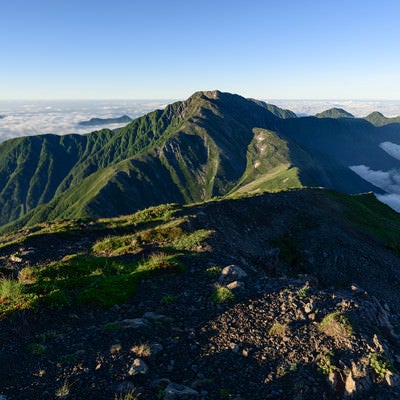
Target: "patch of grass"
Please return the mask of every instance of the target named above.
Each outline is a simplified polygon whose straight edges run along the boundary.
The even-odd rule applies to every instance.
[[[268,333],[270,336],[278,336],[282,337],[286,335],[287,334],[289,329],[287,325],[288,324],[282,324],[277,322],[273,324],[269,330]]]
[[[381,354],[377,353],[373,353],[370,355],[369,364],[370,366],[378,376],[382,379],[383,379],[388,372],[393,372],[394,368],[392,364],[386,360],[386,358]]]
[[[124,325],[122,323],[118,322],[111,322],[104,324],[102,327],[103,330],[110,331],[119,331],[124,329]]]
[[[160,304],[165,305],[171,304],[175,302],[177,300],[178,296],[174,295],[166,295],[162,297],[160,301]]]
[[[235,296],[233,292],[227,288],[222,286],[217,285],[216,289],[212,295],[212,299],[215,303],[219,304],[231,302],[235,300]]]
[[[70,394],[70,390],[71,386],[67,380],[65,380],[62,386],[60,386],[57,390],[55,394],[55,396],[61,398],[66,397]]]
[[[298,367],[297,363],[291,363],[289,369],[290,372],[296,372],[298,368]]]
[[[12,279],[1,279],[0,282],[0,301],[3,302],[6,300],[11,301],[18,299],[21,296],[23,288],[23,285],[17,281]]]
[[[310,289],[311,288],[307,285],[305,285],[305,286],[298,290],[296,294],[300,297],[302,297],[303,298],[308,296]]]
[[[116,393],[114,396],[114,400],[139,400],[139,398],[140,394],[136,394],[136,389],[132,389],[122,393]]]
[[[92,246],[92,251],[99,254],[104,254],[115,255],[131,253],[135,251],[138,246],[138,242],[136,234],[127,235],[108,237],[99,241]]]
[[[184,250],[190,251],[201,245],[203,241],[211,235],[211,231],[202,229],[201,229],[188,234],[183,234],[178,238],[173,241],[171,245],[174,249],[179,251]]]
[[[147,343],[141,343],[138,345],[132,346],[131,351],[133,353],[138,357],[143,358],[152,356],[151,355],[151,348],[149,344]]]
[[[43,355],[45,352],[46,348],[43,344],[37,343],[32,343],[27,346],[27,350],[29,354],[37,356]]]
[[[214,266],[207,268],[205,271],[206,276],[211,279],[215,279],[219,277],[222,271],[222,268],[217,266]]]
[[[120,260],[90,255],[70,255],[59,261],[39,267],[26,269],[25,274],[31,276],[30,283],[24,284],[14,281],[3,281],[3,296],[0,305],[0,317],[6,315],[14,310],[35,307],[40,303],[53,307],[62,307],[68,304],[77,303],[92,303],[104,307],[108,307],[125,302],[135,292],[137,283],[145,276],[149,274],[184,271],[185,267],[179,260],[180,254],[168,254],[157,251],[139,262],[131,263],[126,263]]]
[[[332,364],[332,360],[334,355],[333,352],[330,351],[320,355],[317,365],[318,371],[323,375],[327,376],[332,372],[334,371],[336,367]]]
[[[319,326],[320,330],[329,336],[337,338],[345,338],[351,336],[354,332],[353,327],[346,315],[340,312],[333,312],[326,315],[320,323]]]

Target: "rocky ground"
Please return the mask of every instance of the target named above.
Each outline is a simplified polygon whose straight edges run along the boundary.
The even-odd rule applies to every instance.
[[[312,220],[304,210],[300,221],[294,204],[282,198],[277,203],[267,198],[253,203],[207,204],[190,210],[192,227],[212,229],[214,233],[198,251],[197,256],[184,259],[187,269],[182,273],[154,275],[143,279],[130,301],[105,310],[81,305],[58,310],[43,308],[33,311],[22,311],[0,321],[0,399],[135,399],[226,399],[391,399],[400,398],[400,359],[398,330],[400,315],[395,288],[380,295],[379,288],[390,286],[390,282],[370,281],[370,277],[390,275],[399,258],[391,252],[379,248],[372,239],[335,220],[335,214],[313,213]],[[38,265],[78,252],[88,252],[95,241],[111,232],[90,230],[64,236],[54,235],[36,237],[2,251],[2,262],[12,274],[17,274],[22,265]],[[288,258],[282,237],[303,238],[295,260]],[[354,271],[365,268],[359,280],[348,284],[341,279],[342,269]],[[219,300],[215,297],[216,288],[229,288],[230,295]],[[373,263],[389,265],[388,269],[370,270]],[[322,199],[310,197],[308,201],[317,203]],[[337,276],[341,284],[333,285]],[[289,274],[292,267],[297,273]]]

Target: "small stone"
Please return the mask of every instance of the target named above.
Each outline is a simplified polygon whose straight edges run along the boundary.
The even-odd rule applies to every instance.
[[[313,301],[311,300],[310,302],[304,305],[304,310],[306,314],[310,314],[313,311],[314,307]]]
[[[155,343],[150,345],[150,352],[152,356],[154,356],[158,354],[163,351],[164,347],[160,344],[159,343]]]
[[[138,328],[147,326],[147,322],[145,319],[141,318],[135,318],[133,319],[127,319],[120,321],[128,328]]]
[[[132,366],[131,367],[128,372],[128,373],[130,376],[134,376],[138,374],[146,374],[148,371],[148,367],[144,361],[139,358],[136,358],[133,362]]]
[[[229,265],[223,269],[219,278],[219,282],[222,283],[228,283],[245,278],[246,276],[247,278],[247,273],[241,268],[235,265]]]
[[[229,290],[233,290],[242,289],[244,288],[244,283],[240,281],[233,281],[226,286]]]
[[[239,351],[239,347],[238,345],[234,343],[230,343],[229,346],[232,351],[236,353]]]
[[[182,398],[193,398],[193,396],[198,396],[199,392],[187,386],[181,385],[174,383],[171,382],[165,389],[165,393],[164,400],[174,400]]]
[[[146,312],[143,316],[143,318],[150,320],[157,321],[161,321],[165,322],[172,321],[172,319],[171,318],[161,314],[158,314],[154,312]]]
[[[248,357],[249,353],[250,352],[246,349],[244,349],[242,350],[242,354],[244,357]]]

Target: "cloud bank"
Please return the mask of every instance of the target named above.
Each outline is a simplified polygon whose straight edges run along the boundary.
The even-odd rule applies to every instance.
[[[106,128],[113,129],[121,127],[121,124],[112,124],[90,127],[79,126],[78,123],[95,117],[102,118],[112,118],[119,117],[125,114],[129,116],[133,119],[149,112],[155,109],[165,107],[165,101],[137,101],[132,100],[128,101],[48,101],[26,102],[18,101],[10,102],[0,101],[0,115],[4,115],[4,118],[0,119],[0,141],[17,137],[51,133],[62,135],[72,133],[84,134],[92,131],[98,129]]]
[[[359,100],[286,100],[278,99],[280,100],[268,99],[267,102],[283,108],[287,108],[294,112],[299,116],[308,115],[313,115],[334,107],[342,108],[354,115],[356,117],[365,117],[369,114],[375,111],[381,112],[383,114],[387,117],[394,117],[400,115],[400,101],[391,100],[383,101]]]
[[[384,142],[379,145],[380,149],[381,148],[395,159],[400,160],[400,145],[390,142]]]
[[[354,172],[357,173],[360,177],[379,188],[389,193],[381,195],[376,193],[376,196],[379,200],[388,205],[394,209],[400,212],[400,169],[393,169],[388,171],[372,170],[368,166],[362,165],[352,166],[348,167]]]

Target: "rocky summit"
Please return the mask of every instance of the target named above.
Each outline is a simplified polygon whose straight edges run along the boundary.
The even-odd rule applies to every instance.
[[[171,204],[148,208],[131,215],[116,218],[60,220],[23,228],[0,238],[2,274],[0,312],[0,396],[3,400],[22,399],[166,399],[400,399],[400,341],[399,248],[400,216],[376,200],[373,194],[347,195],[323,189],[297,189],[289,191],[205,202],[187,206]]]

